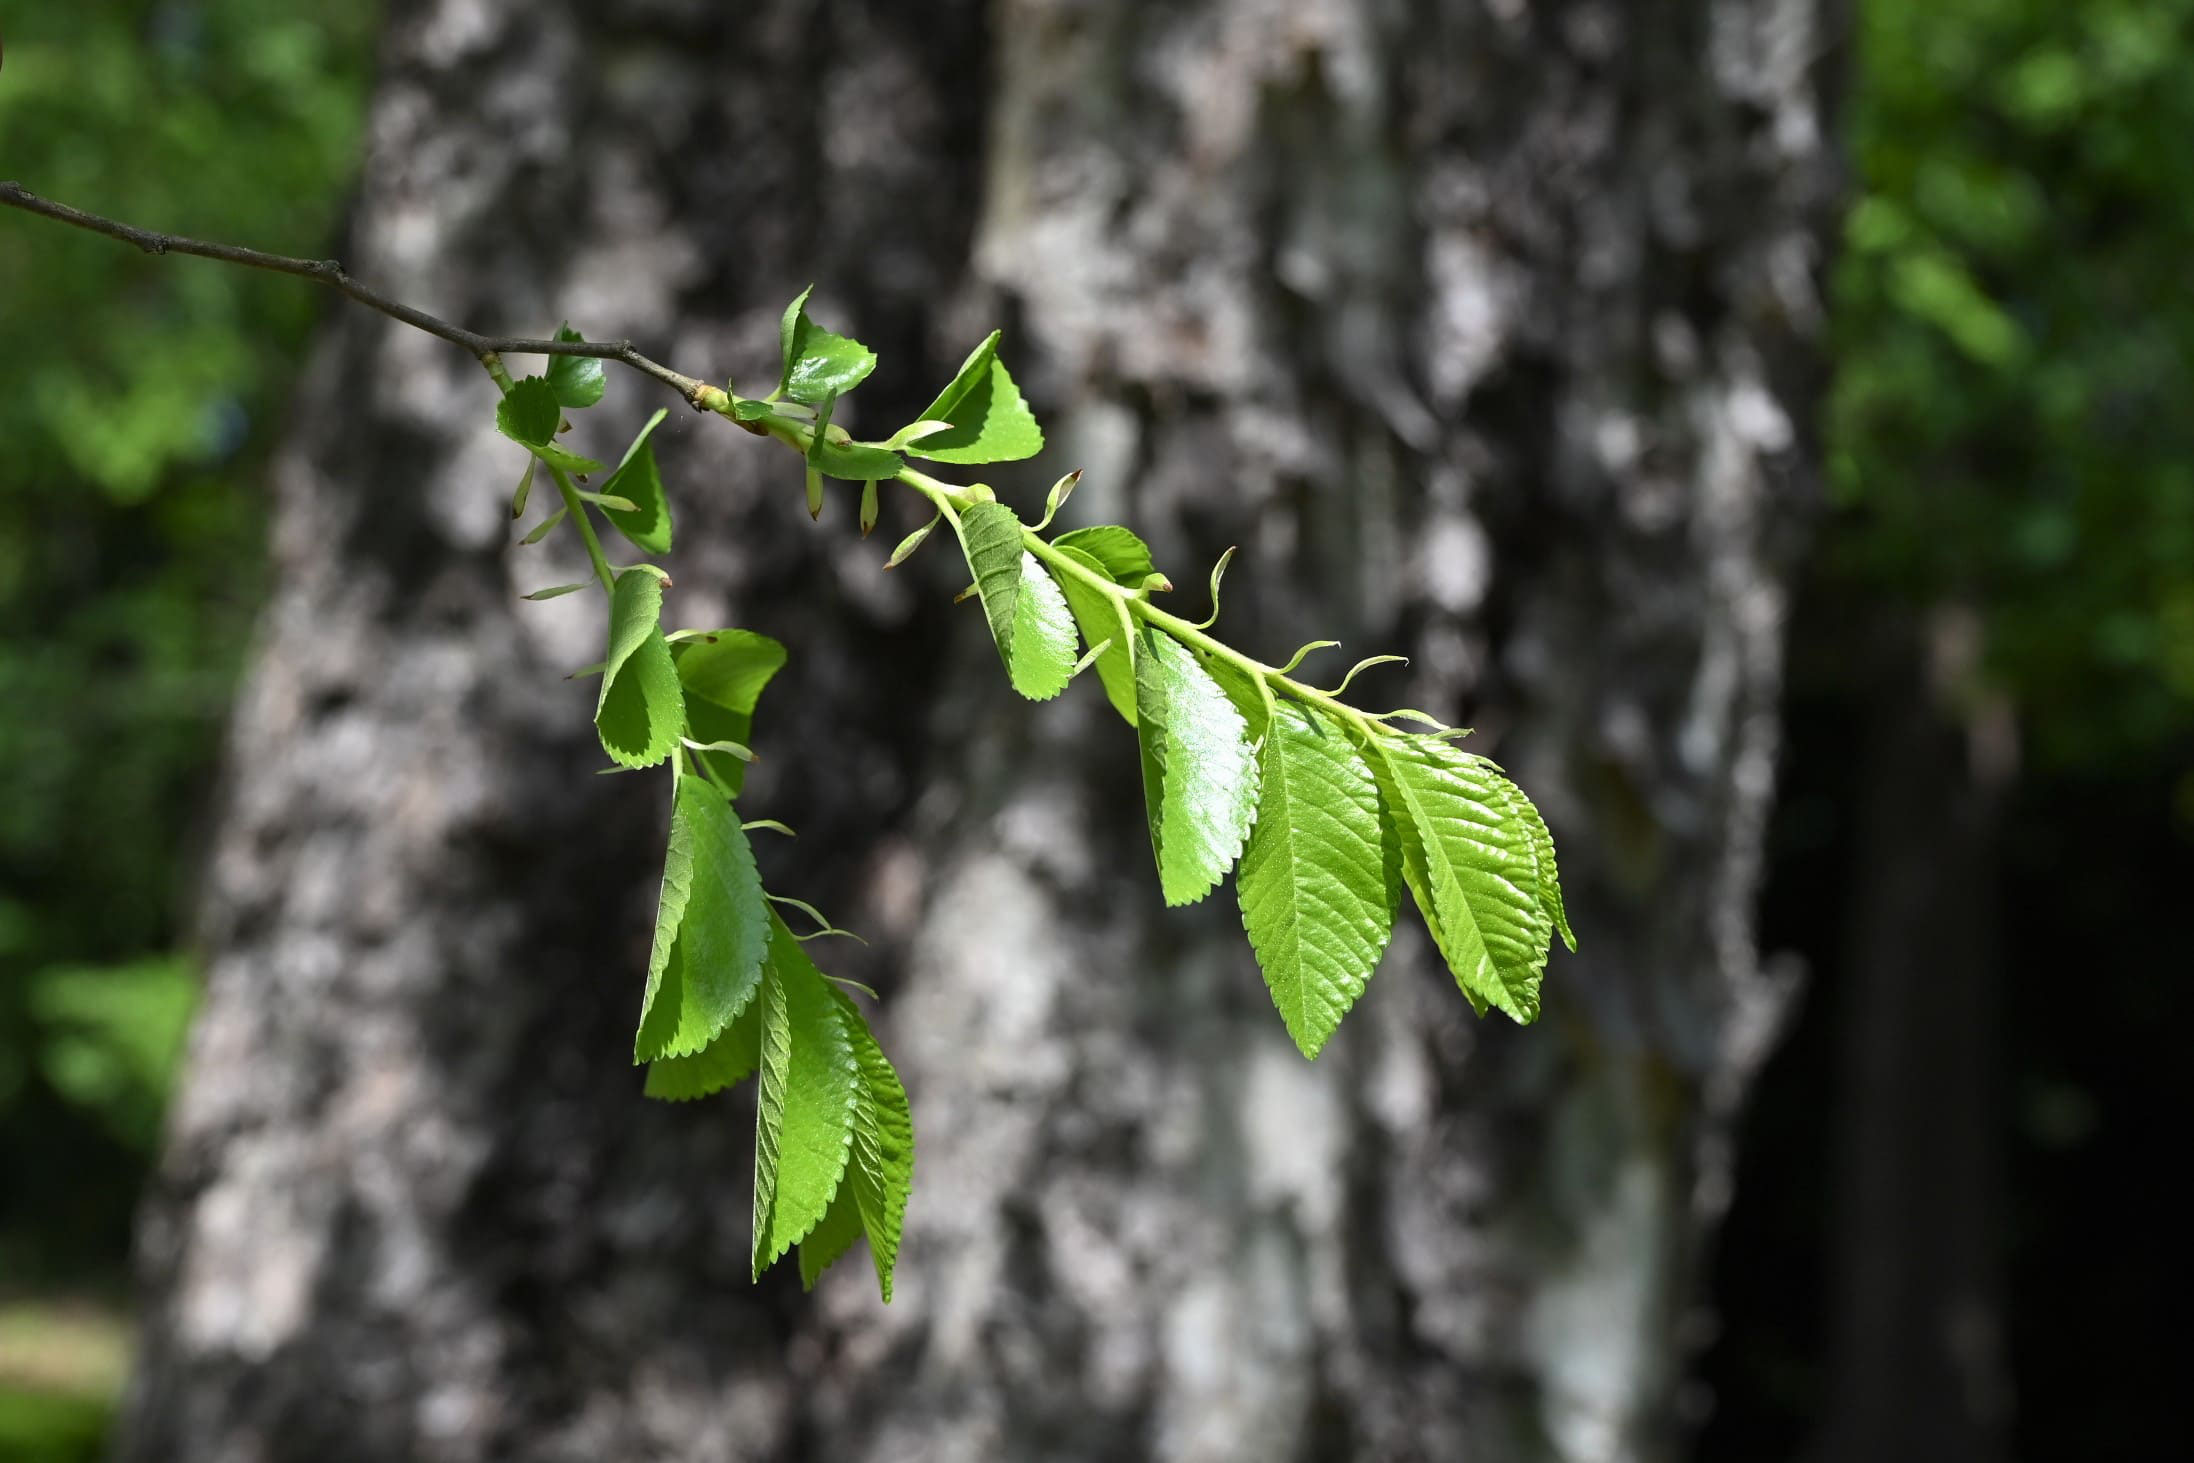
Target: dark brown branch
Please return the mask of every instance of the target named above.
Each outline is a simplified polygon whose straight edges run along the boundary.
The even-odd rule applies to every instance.
[[[569,341],[478,334],[391,298],[351,278],[338,261],[291,258],[247,248],[143,230],[36,195],[12,182],[0,182],[0,203],[134,245],[150,255],[181,254],[302,277],[321,283],[386,316],[462,347],[483,360],[506,354],[589,357],[612,361],[648,375],[678,391],[696,410],[709,410],[725,396],[721,390],[662,365],[640,354],[629,341]]]

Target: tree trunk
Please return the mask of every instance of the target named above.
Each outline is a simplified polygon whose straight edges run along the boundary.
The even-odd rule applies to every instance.
[[[277,593],[241,709],[208,901],[209,992],[142,1247],[152,1296],[123,1454],[137,1459],[1614,1459],[1667,1456],[1680,1436],[1701,1247],[1728,1197],[1730,1122],[1780,1006],[1754,955],[1750,917],[1774,762],[1784,567],[1802,518],[1826,167],[1817,0],[1558,5],[1241,0],[716,6],[697,0],[526,6],[396,0],[347,264],[399,294],[498,329],[572,321],[751,390],[772,374],[777,309],[812,276],[820,315],[882,354],[855,427],[904,421],[992,322],[1053,437],[1039,469],[993,478],[1008,495],[1081,465],[1077,514],[1144,529],[1192,614],[1216,551],[1240,543],[1220,631],[1269,659],[1322,635],[1414,660],[1364,677],[1359,700],[1466,718],[1548,813],[1583,953],[1554,958],[1539,1027],[1474,1021],[1412,918],[1362,1005],[1316,1066],[1295,1055],[1264,993],[1227,891],[1187,912],[1162,909],[1143,832],[1134,743],[1090,686],[1033,709],[1012,696],[946,547],[886,576],[839,501],[812,527],[785,454],[682,412],[658,438],[680,523],[672,618],[773,632],[794,658],[763,706],[747,808],[802,830],[763,851],[765,876],[875,940],[831,965],[884,989],[879,1031],[913,1092],[920,1155],[895,1304],[846,1266],[812,1296],[746,1279],[751,1098],[651,1106],[627,1063],[665,818],[660,778],[594,778],[590,690],[561,676],[600,655],[592,596],[520,605],[515,593],[584,572],[543,549],[504,549],[514,453],[488,430],[493,389],[461,353],[353,311],[330,321],[278,468]],[[658,402],[643,382],[616,378],[611,415],[628,426]]]
[[[1992,1463],[2008,1456],[2012,1412],[2004,1317],[2000,1133],[1996,852],[2016,753],[2011,708],[1979,681],[1980,621],[1972,613],[1943,609],[1924,626],[1909,609],[1885,612],[1872,650],[1874,698],[1861,755],[1865,769],[1850,897],[1851,946],[1842,976],[1831,1382],[1815,1451],[1832,1463]]]

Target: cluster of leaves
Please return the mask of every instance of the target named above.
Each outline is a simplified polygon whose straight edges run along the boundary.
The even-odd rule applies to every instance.
[[[1316,1056],[1363,990],[1390,940],[1406,884],[1470,1004],[1531,1022],[1552,937],[1570,942],[1550,835],[1533,804],[1493,763],[1452,746],[1462,734],[1419,712],[1361,713],[1330,693],[1288,676],[1319,641],[1275,669],[1211,639],[1225,560],[1211,574],[1212,617],[1194,625],[1154,606],[1151,595],[1172,589],[1142,538],[1121,525],[1093,525],[1042,537],[1080,477],[1061,477],[1032,528],[984,486],[941,483],[907,459],[980,466],[1038,453],[1044,436],[989,336],[918,419],[883,441],[856,441],[831,421],[838,401],[875,371],[874,352],[813,322],[804,291],[783,313],[779,383],[761,399],[705,388],[699,403],[802,454],[811,511],[820,511],[825,478],[860,483],[863,534],[875,524],[878,483],[897,480],[927,498],[937,511],[889,556],[898,565],[949,521],[1012,685],[1030,700],[1048,700],[1093,666],[1112,706],[1137,733],[1161,893],[1171,906],[1200,901],[1236,866],[1242,921],[1283,1021],[1305,1056]],[[595,404],[603,390],[599,362],[556,356],[546,375],[504,383],[496,426],[530,454],[512,509],[522,516],[537,470],[551,474],[563,503],[523,539],[533,543],[568,520],[578,525],[610,601],[596,725],[603,749],[620,769],[673,768],[669,848],[634,1052],[654,1097],[696,1099],[760,1074],[752,1260],[757,1274],[797,1246],[805,1282],[865,1236],[887,1301],[912,1174],[913,1125],[905,1091],[853,1001],[817,969],[775,905],[800,909],[836,934],[809,905],[765,893],[746,830],[734,812],[756,700],[785,657],[780,644],[748,630],[664,631],[661,572],[644,562],[618,571],[602,556],[590,509],[646,553],[669,549],[672,525],[646,425],[597,491],[577,487],[605,466],[560,444],[566,411]],[[1433,732],[1405,733],[1388,724],[1401,717],[1432,724]],[[585,589],[583,582],[536,591],[535,598]]]
[[[719,1092],[759,1072],[753,1264],[756,1275],[797,1246],[806,1284],[865,1236],[887,1302],[913,1166],[912,1123],[905,1091],[854,1002],[819,971],[775,906],[810,907],[766,894],[747,832],[773,823],[742,824],[732,803],[741,790],[757,700],[786,659],[780,643],[745,629],[666,632],[662,622],[664,577],[649,563],[610,569],[584,516],[591,510],[644,553],[666,553],[673,543],[671,518],[650,436],[666,414],[658,410],[596,491],[578,487],[605,466],[558,443],[566,412],[594,405],[604,394],[600,361],[556,356],[546,374],[508,383],[497,411],[497,429],[528,450],[512,516],[524,516],[537,472],[551,474],[562,502],[521,540],[535,544],[566,522],[579,522],[610,596],[595,725],[603,749],[618,769],[672,768],[672,804],[668,850],[634,1050],[650,1096],[683,1101]],[[534,592],[539,599],[586,588],[584,582]]]
[[[1551,839],[1534,806],[1494,764],[1450,745],[1457,732],[1413,711],[1436,730],[1404,734],[1285,674],[1249,659],[1210,637],[1226,560],[1212,574],[1213,618],[1195,626],[1154,607],[1150,596],[1172,588],[1141,538],[1123,525],[1093,525],[1042,538],[1079,476],[1061,478],[1033,530],[983,488],[956,491],[896,462],[863,459],[856,477],[889,471],[931,496],[939,515],[911,540],[916,547],[940,518],[951,522],[1012,685],[1030,700],[1049,700],[1092,664],[1114,709],[1138,732],[1151,837],[1164,899],[1175,906],[1200,901],[1237,865],[1241,918],[1282,1018],[1304,1054],[1315,1056],[1361,993],[1387,946],[1406,883],[1466,997],[1480,1013],[1495,1008],[1524,1023],[1537,1018],[1541,975],[1554,934],[1569,942]],[[923,417],[882,443],[849,445],[843,451],[981,464],[1026,458],[1042,448],[1042,432],[998,355],[995,333],[974,352]],[[874,364],[867,350],[806,320],[804,295],[785,315],[785,381],[822,380],[815,421]]]

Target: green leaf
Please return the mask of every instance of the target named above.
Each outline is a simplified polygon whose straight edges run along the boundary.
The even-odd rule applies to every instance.
[[[1400,848],[1394,827],[1381,818],[1376,779],[1342,728],[1325,716],[1291,702],[1277,706],[1262,752],[1258,814],[1237,874],[1237,893],[1246,931],[1281,1017],[1305,1057],[1315,1057],[1360,995],[1391,938],[1400,891]]]
[[[1049,526],[1058,512],[1070,498],[1083,474],[1083,469],[1077,468],[1058,478],[1047,494],[1044,515],[1033,528],[1040,533]]]
[[[1131,727],[1136,724],[1133,648],[1136,634],[1129,613],[1119,601],[1069,574],[1059,573],[1057,579],[1086,644],[1105,647],[1097,654],[1096,668],[1109,701]],[[1077,548],[1053,546],[1101,579],[1108,577],[1101,564]]]
[[[595,581],[587,580],[552,586],[526,593],[520,597],[529,601],[543,601],[560,597],[592,587]]]
[[[847,1025],[860,1075],[848,1177],[869,1243],[883,1301],[888,1304],[892,1296],[893,1276],[912,1179],[915,1146],[911,1110],[903,1085],[854,1004],[841,992],[834,992]]]
[[[809,452],[809,459],[824,475],[841,480],[869,482],[894,479],[904,467],[904,462],[897,454],[881,447],[867,444],[835,444],[819,439]]]
[[[504,395],[497,407],[497,431],[526,447],[535,457],[551,466],[568,472],[587,473],[599,471],[603,464],[555,446],[554,438],[562,420],[561,406],[552,387],[544,378],[536,376],[520,379]]]
[[[739,397],[735,394],[731,394],[733,419],[742,422],[762,420],[775,414],[769,402]]]
[[[698,777],[680,776],[677,785],[663,882],[635,1051],[635,1062],[693,1055],[708,1045],[752,1002],[759,985],[771,920],[751,848],[727,797]]]
[[[1053,542],[1057,547],[1074,549],[1088,556],[1114,581],[1132,590],[1141,589],[1147,577],[1157,573],[1147,544],[1131,530],[1118,525],[1098,525],[1074,530],[1058,536]]]
[[[536,471],[539,465],[538,459],[529,456],[523,474],[513,493],[510,512],[510,517],[514,521],[522,517],[529,500]]]
[[[823,1272],[851,1249],[865,1235],[862,1216],[849,1175],[841,1184],[822,1220],[798,1245],[798,1259],[803,1290],[811,1291]]]
[[[813,290],[813,285],[802,291],[783,314],[780,327],[781,355],[780,394],[811,406],[852,389],[872,372],[877,362],[874,353],[856,341],[822,329],[809,318],[804,307]]]
[[[978,464],[1017,460],[1035,455],[1045,445],[1041,429],[996,351],[1001,333],[994,331],[969,357],[920,420],[949,422],[950,429],[926,434],[907,445],[907,452],[926,459],[959,464]]]
[[[564,408],[577,409],[589,407],[599,402],[605,393],[605,362],[600,358],[576,356],[553,356],[548,358],[547,379],[559,404]],[[582,342],[585,338],[566,323],[557,330],[555,340]]]
[[[907,560],[926,540],[943,517],[940,511],[921,526],[903,538],[894,549],[884,565],[886,569],[894,568]]]
[[[883,1302],[892,1299],[893,1276],[912,1179],[914,1144],[911,1109],[899,1078],[875,1040],[859,1010],[843,992],[833,991],[854,1050],[859,1076],[852,1129],[852,1142],[846,1175],[822,1222],[799,1246],[803,1285],[810,1289],[823,1270],[866,1234]]]
[[[822,1221],[842,1182],[850,1156],[859,1071],[842,1006],[783,922],[773,917],[761,999],[761,1092],[758,1111],[754,1193],[753,1273],[757,1277]]]
[[[605,516],[626,538],[647,553],[667,553],[672,545],[672,527],[663,484],[649,438],[667,415],[665,408],[656,410],[628,447],[615,471],[600,489],[604,495],[621,496],[636,505],[633,512],[605,508]]]
[[[728,1027],[699,1052],[687,1056],[662,1058],[649,1063],[644,1092],[647,1097],[672,1101],[688,1101],[705,1097],[743,1081],[759,1067],[760,1002],[750,1002]]]
[[[599,739],[612,760],[627,768],[654,766],[668,757],[684,730],[684,709],[676,666],[660,625],[662,583],[655,575],[629,570],[617,578],[611,604],[608,645],[596,716]]]
[[[1190,651],[1163,632],[1144,630],[1136,654],[1137,707],[1147,812],[1166,904],[1192,904],[1206,895],[1238,857],[1256,811],[1257,767],[1242,714]]]
[[[519,540],[520,546],[529,546],[537,543],[555,529],[568,516],[568,509],[560,506]]]
[[[786,662],[786,648],[772,638],[742,629],[725,629],[708,636],[678,642],[672,647],[677,673],[685,689],[688,726],[693,739],[704,743],[728,741],[751,746],[753,710],[761,691]],[[697,752],[694,759],[729,793],[736,795],[743,785],[745,762],[726,752]]]
[[[1077,649],[1075,622],[1060,589],[1023,545],[1020,522],[1010,509],[998,503],[978,503],[961,514],[955,525],[996,642],[1015,689],[1031,700],[1047,700],[1061,692],[1070,680]]]
[[[1496,1007],[1526,1025],[1538,1015],[1540,982],[1552,935],[1552,922],[1539,900],[1537,855],[1530,830],[1511,812],[1502,787],[1506,780],[1489,764],[1432,737],[1377,738],[1369,755],[1400,837],[1405,878],[1460,988],[1480,1012]]]
[[[1537,866],[1536,891],[1540,905],[1568,950],[1574,953],[1578,945],[1567,920],[1562,898],[1554,842],[1541,814],[1527,794],[1504,774],[1500,779],[1500,788],[1512,813],[1521,820],[1530,836]]]

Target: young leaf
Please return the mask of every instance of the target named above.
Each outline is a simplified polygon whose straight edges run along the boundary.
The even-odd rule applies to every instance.
[[[696,1054],[662,1058],[649,1063],[644,1091],[647,1097],[671,1101],[689,1101],[707,1096],[745,1081],[759,1066],[760,1002],[750,1002],[722,1033]]]
[[[751,849],[727,797],[700,778],[677,777],[671,830],[641,1017],[635,1043],[635,1062],[694,1055],[711,1043],[756,996],[770,929],[770,917]]]
[[[1131,590],[1141,589],[1146,579],[1157,573],[1148,547],[1141,538],[1125,527],[1114,525],[1100,525],[1073,530],[1059,536],[1053,542],[1056,547],[1076,549],[1097,563],[1108,577]]]
[[[809,454],[809,461],[825,475],[840,480],[870,482],[894,479],[904,467],[904,462],[898,455],[882,447],[866,444],[835,444],[818,438]]]
[[[537,543],[555,529],[568,516],[568,509],[560,506],[538,524],[519,541],[520,546],[529,546]]]
[[[672,647],[677,673],[686,693],[687,718],[693,739],[705,743],[727,741],[751,746],[753,711],[761,691],[786,662],[785,648],[772,638],[742,629],[727,629],[714,633],[712,638],[683,641]],[[712,779],[734,796],[743,786],[745,762],[725,752],[702,751],[693,755]]]
[[[1164,897],[1168,905],[1192,904],[1209,893],[1237,858],[1256,812],[1257,767],[1241,712],[1190,651],[1167,634],[1144,630],[1136,654],[1137,708],[1147,811]]]
[[[1128,612],[1117,600],[1068,573],[1059,573],[1057,579],[1084,639],[1089,645],[1105,647],[1097,654],[1096,668],[1109,701],[1131,727],[1136,724],[1133,648],[1136,634]],[[1108,577],[1101,564],[1079,549],[1055,545],[1061,552],[1102,579]]]
[[[894,568],[907,560],[926,540],[944,516],[939,512],[919,528],[909,534],[896,546],[884,565],[886,569]]]
[[[654,766],[669,756],[684,728],[684,710],[675,663],[660,626],[662,582],[653,575],[629,570],[617,578],[611,604],[608,645],[596,716],[599,739],[611,759],[627,769]]]
[[[1044,515],[1033,528],[1039,533],[1048,527],[1058,512],[1070,498],[1082,475],[1083,469],[1077,468],[1057,479],[1047,494]]]
[[[544,601],[580,591],[592,587],[594,580],[573,582],[544,588],[524,594],[520,597],[529,601]]]
[[[656,410],[628,447],[620,462],[600,491],[605,495],[622,497],[635,505],[632,512],[606,508],[606,517],[624,536],[643,551],[656,554],[667,553],[672,545],[672,526],[663,485],[649,438],[667,415],[665,408]]]
[[[576,409],[590,407],[601,400],[605,390],[605,362],[600,358],[576,356],[551,356],[547,370],[547,379],[560,405],[565,408]],[[557,330],[555,338],[560,341],[581,342],[585,338],[566,323]]]
[[[1404,876],[1460,988],[1481,1012],[1490,1005],[1526,1025],[1538,1015],[1540,983],[1553,927],[1537,893],[1537,858],[1530,831],[1509,811],[1498,783],[1503,780],[1483,760],[1466,756],[1441,740],[1411,736],[1376,739],[1369,756],[1401,841]]]
[[[784,924],[773,917],[761,999],[761,1091],[758,1112],[754,1191],[753,1272],[756,1277],[821,1222],[842,1182],[850,1156],[859,1071],[841,1004]]]
[[[539,465],[538,459],[529,456],[522,476],[513,494],[510,512],[510,518],[514,521],[522,517],[529,500],[536,470]]]
[[[822,329],[809,318],[804,307],[813,290],[812,284],[790,304],[781,319],[781,394],[811,406],[852,389],[874,371],[876,355],[856,341]]]
[[[563,416],[554,390],[543,377],[533,376],[516,381],[497,406],[497,430],[525,447],[538,459],[551,466],[570,472],[591,473],[600,470],[602,464],[556,446],[554,438]]]
[[[1237,875],[1237,893],[1246,931],[1282,1019],[1305,1057],[1314,1057],[1361,994],[1391,937],[1400,891],[1400,848],[1392,824],[1381,820],[1374,776],[1342,729],[1326,717],[1290,701],[1277,706],[1262,752],[1260,806]]]
[[[968,358],[931,406],[921,414],[921,420],[949,422],[949,429],[925,434],[905,447],[910,454],[931,460],[962,464],[979,464],[1025,459],[1043,449],[1042,431],[996,351],[1001,333],[994,331]]]
[[[956,527],[998,648],[1015,689],[1031,700],[1049,700],[1067,686],[1076,657],[1075,621],[1058,586],[1023,546],[1019,521],[1008,507],[995,503],[977,503],[959,516]]]

